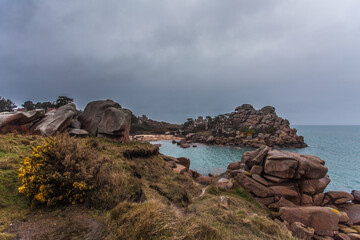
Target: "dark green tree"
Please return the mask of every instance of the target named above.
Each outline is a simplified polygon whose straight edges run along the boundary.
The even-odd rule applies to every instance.
[[[14,102],[13,103],[10,99],[6,99],[0,96],[0,112],[13,112],[16,107],[17,107]]]
[[[55,104],[51,102],[38,102],[35,104],[35,108],[38,109],[43,109],[47,112],[49,108],[55,108]]]
[[[69,103],[71,103],[75,100],[72,98],[70,98],[66,96],[59,96],[55,103],[55,107],[58,108],[65,105]]]
[[[22,104],[22,108],[23,106],[26,110],[31,111],[29,110],[34,110],[35,108],[35,104],[31,101],[26,101]]]
[[[187,120],[183,125],[185,129],[188,128],[192,123],[193,125],[194,119],[190,118],[189,118]]]

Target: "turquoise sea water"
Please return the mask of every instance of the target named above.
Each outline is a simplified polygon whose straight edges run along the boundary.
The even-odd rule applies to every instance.
[[[308,154],[317,156],[324,159],[329,170],[329,174],[331,181],[326,190],[329,191],[333,190],[350,191],[356,189],[360,189],[360,126],[293,126],[298,129],[298,134],[304,136],[305,140],[309,147],[301,149],[288,149],[302,154]],[[243,153],[251,149],[247,148],[237,149],[233,147],[206,146],[199,143],[197,148],[192,148],[184,149],[177,146],[169,141],[156,141],[161,144],[160,152],[166,155],[177,157],[183,156],[190,158],[191,162],[190,168],[198,171],[202,174],[215,173],[220,173],[225,171],[228,164],[241,159]]]

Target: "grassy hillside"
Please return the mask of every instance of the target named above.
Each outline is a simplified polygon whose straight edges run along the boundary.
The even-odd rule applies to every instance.
[[[87,191],[82,204],[68,204],[61,202],[51,206],[30,204],[30,200],[18,192],[21,182],[18,177],[18,168],[25,157],[30,156],[32,151],[31,146],[37,146],[43,144],[43,138],[39,136],[25,136],[9,134],[0,136],[0,239],[11,239],[16,237],[26,239],[292,239],[291,235],[268,217],[268,212],[262,208],[248,193],[241,188],[237,187],[230,191],[221,191],[214,186],[210,186],[206,189],[205,194],[200,194],[205,187],[196,183],[188,176],[174,173],[158,153],[157,148],[153,145],[134,142],[127,144],[121,144],[93,138],[81,139],[74,139],[67,136],[57,138],[60,156],[62,151],[68,158],[91,156],[88,163],[98,166],[89,181],[94,187]],[[78,150],[67,151],[76,145],[84,153],[73,153]]]

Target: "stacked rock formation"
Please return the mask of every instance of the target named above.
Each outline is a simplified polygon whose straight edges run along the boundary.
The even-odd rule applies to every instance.
[[[218,116],[213,119],[208,117],[204,119],[201,117],[184,125],[184,130],[185,134],[194,133],[193,135],[189,135],[186,139],[195,142],[201,142],[210,144],[231,145],[254,147],[258,147],[265,145],[272,147],[291,147],[300,148],[308,146],[304,142],[304,137],[296,135],[297,131],[295,128],[290,128],[290,124],[288,120],[278,117],[275,112],[275,108],[270,106],[266,106],[259,110],[255,110],[251,104],[243,104],[235,109],[235,112],[228,114],[223,114]],[[201,134],[205,131],[212,134],[210,136]]]
[[[32,127],[33,131],[45,136],[51,136],[55,134],[57,132],[63,132],[70,124],[72,120],[76,115],[76,108],[75,104],[71,103],[68,104],[63,106],[53,111],[46,113],[45,117],[41,119]]]
[[[85,136],[89,135],[110,138],[113,140],[121,142],[126,142],[130,141],[129,134],[131,122],[131,111],[127,109],[123,109],[119,104],[111,100],[101,100],[91,102],[87,105],[83,113],[78,118],[75,104],[71,103],[68,104],[51,111],[45,114],[44,110],[40,110],[38,109],[26,112],[21,111],[15,112],[6,112],[0,113],[0,133],[11,133],[11,132],[32,134],[33,133],[45,136],[51,136],[59,132],[67,131],[70,135],[79,136]]]
[[[334,235],[336,239],[360,239],[360,236],[353,226],[360,223],[360,205],[356,204],[356,196],[360,197],[359,192],[355,191],[351,194],[346,192],[334,191],[324,193],[325,189],[330,182],[329,176],[327,174],[328,169],[324,166],[325,162],[318,157],[285,151],[273,150],[266,145],[254,151],[245,152],[241,161],[229,164],[226,174],[240,185],[253,194],[256,200],[270,209],[276,212],[279,217],[288,224],[288,228],[298,237],[302,239],[333,239]],[[354,203],[349,202],[354,200]]]
[[[88,103],[83,112],[78,118],[81,124],[81,127],[92,135],[97,136],[108,138],[122,142],[130,142],[129,134],[131,122],[131,111],[127,109],[123,109],[119,104],[111,100],[99,100]]]

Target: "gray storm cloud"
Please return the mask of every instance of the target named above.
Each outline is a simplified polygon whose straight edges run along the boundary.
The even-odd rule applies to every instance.
[[[90,100],[111,98],[138,114],[145,114],[155,119],[182,123],[186,118],[230,112],[238,105],[249,102],[258,108],[267,105],[275,106],[279,115],[288,118],[293,124],[359,124],[360,112],[355,109],[360,99],[360,47],[360,28],[359,1],[293,1],[185,0],[181,1],[165,0],[102,0],[55,1],[41,0],[0,0],[0,96],[12,99],[20,104],[26,100],[41,101],[55,100],[58,95],[67,95],[74,98],[78,107],[83,108]]]

